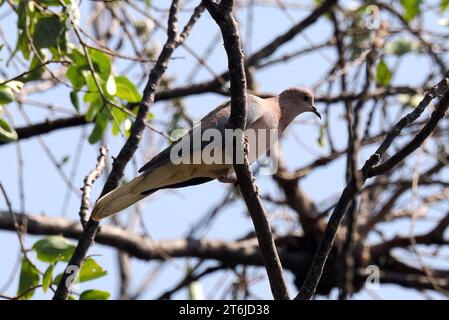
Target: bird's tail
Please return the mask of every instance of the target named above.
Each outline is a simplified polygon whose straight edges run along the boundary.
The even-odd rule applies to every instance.
[[[143,178],[143,176],[138,176],[131,181],[120,187],[113,190],[102,197],[97,201],[91,215],[92,219],[98,221],[114,214],[130,206],[145,197],[147,195],[143,195],[134,187],[138,186]]]

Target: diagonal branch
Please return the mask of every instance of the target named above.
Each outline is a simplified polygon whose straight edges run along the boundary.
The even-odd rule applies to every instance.
[[[449,105],[449,99],[448,80],[446,77],[430,90],[424,97],[417,108],[402,118],[386,136],[384,140],[376,151],[365,163],[360,172],[361,174],[360,185],[353,176],[343,191],[335,207],[331,216],[309,272],[298,294],[294,299],[306,300],[311,299],[315,293],[317,287],[324,269],[325,264],[332,248],[339,227],[349,205],[354,196],[360,189],[361,185],[370,177],[387,172],[412,152],[421,146],[422,142],[433,132],[440,120],[444,117]],[[414,121],[420,116],[435,97],[444,93],[444,94],[430,118],[414,139],[383,164],[376,166],[393,142],[400,134],[403,129]],[[445,76],[449,78],[449,71]]]
[[[91,192],[92,186],[95,181],[101,174],[103,170],[106,165],[106,155],[109,149],[105,146],[100,147],[99,155],[97,159],[97,163],[95,168],[85,177],[84,181],[84,185],[82,188],[82,196],[80,210],[79,214],[81,223],[84,227],[88,221],[90,192]]]
[[[123,176],[126,165],[131,159],[137,149],[139,143],[143,132],[145,128],[145,120],[150,108],[154,102],[156,90],[158,86],[160,79],[167,69],[169,60],[173,52],[185,39],[194,24],[198,19],[204,9],[201,4],[196,8],[180,37],[177,30],[177,17],[179,0],[173,0],[170,8],[168,22],[167,40],[153,68],[150,73],[148,81],[144,90],[143,96],[133,128],[129,137],[117,156],[114,160],[111,172],[102,190],[101,196],[116,188],[120,180]],[[64,272],[53,299],[60,300],[66,300],[70,288],[66,283],[70,273],[74,265],[79,271],[88,250],[92,244],[99,229],[99,222],[90,219],[85,226],[83,234],[68,265],[72,267]]]

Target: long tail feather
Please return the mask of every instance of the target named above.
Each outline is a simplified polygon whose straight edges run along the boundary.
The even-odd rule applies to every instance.
[[[142,177],[143,176],[139,176],[134,179],[128,183],[108,193],[99,199],[96,203],[94,208],[92,212],[92,219],[98,221],[102,219],[112,215],[130,206],[140,200],[146,196],[137,191],[135,187],[141,183]]]

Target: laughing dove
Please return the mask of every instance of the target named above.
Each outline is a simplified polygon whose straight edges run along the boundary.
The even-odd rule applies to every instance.
[[[154,157],[139,170],[139,175],[131,181],[108,193],[99,199],[96,203],[92,213],[92,219],[99,220],[114,214],[128,207],[149,195],[161,189],[178,188],[200,184],[216,179],[222,182],[236,182],[235,174],[233,170],[233,160],[238,161],[237,153],[233,157],[231,147],[229,152],[227,148],[228,140],[224,138],[229,130],[226,126],[230,115],[230,100],[207,114],[204,118],[185,135]],[[295,117],[304,112],[312,112],[321,118],[320,114],[314,106],[314,96],[310,90],[302,88],[291,88],[283,91],[279,96],[264,99],[251,95],[247,95],[247,118],[245,135],[254,139],[248,139],[247,149],[254,152],[248,152],[248,162],[252,162],[262,155],[268,152],[273,143],[264,141],[273,131],[278,139],[282,133]]]

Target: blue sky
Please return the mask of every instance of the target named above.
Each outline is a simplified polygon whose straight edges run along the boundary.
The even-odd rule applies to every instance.
[[[195,221],[218,203],[226,193],[227,187],[217,182],[210,183],[181,190],[159,192],[141,204],[146,227],[152,238],[159,240],[181,238]],[[65,215],[69,219],[78,220],[79,200],[73,193],[67,212],[61,212],[66,192],[66,186],[36,139],[28,139],[20,143],[25,163],[24,167],[26,204],[25,212],[53,216]],[[277,93],[288,87],[300,85],[311,87],[320,79],[330,67],[329,62],[320,55],[312,54],[258,72],[256,79],[261,91]],[[327,154],[328,147],[321,148],[317,142],[319,132],[317,120],[311,115],[302,115],[287,131],[282,145],[287,164],[290,169],[300,167],[315,158],[317,154]],[[331,165],[319,169],[300,183],[321,209],[325,208],[330,199],[336,199],[344,185],[344,160],[340,159]],[[252,230],[252,223],[246,214],[243,202],[239,200],[225,209],[204,238],[231,240],[242,236]],[[253,38],[251,42],[249,54],[289,28],[291,24],[281,10],[268,6],[255,10]],[[109,272],[106,277],[80,285],[81,290],[93,288],[105,290],[117,295],[118,283],[117,256],[115,250],[101,245],[93,245],[89,254],[101,255],[95,258]],[[15,143],[0,148],[0,180],[6,188],[15,210],[19,210],[18,162]],[[77,128],[58,131],[44,136],[44,140],[58,161],[68,154],[71,160],[62,168],[69,176],[82,129]],[[187,261],[177,258],[174,262],[168,262],[152,286],[141,298],[152,299],[184,277]],[[432,61],[412,54],[405,58],[394,80],[395,84],[417,85],[426,73],[413,72],[422,69],[427,71]],[[15,233],[0,231],[2,254],[0,261],[0,289],[14,267],[19,250]],[[200,54],[219,30],[205,12],[185,43]],[[147,130],[141,147],[135,157],[136,167],[131,163],[127,166],[126,177],[131,178],[145,161],[141,156],[146,153],[147,159],[165,146],[166,142]],[[225,99],[221,96],[210,94],[185,98],[186,109],[193,119],[197,120]],[[180,58],[170,62],[168,74],[174,76],[176,84],[183,85],[195,61],[184,48],[179,48],[173,55]],[[206,297],[220,298],[235,278],[231,271],[225,276],[211,275],[200,282]],[[71,181],[77,188],[81,187],[84,176],[93,168],[98,151],[98,145],[89,145],[87,140],[83,146],[76,177]],[[422,298],[421,294],[392,285],[384,285],[375,294],[383,299],[397,299]],[[346,130],[344,121],[340,119],[343,109],[341,105],[333,105],[334,126],[332,130],[337,147],[344,147],[346,143]],[[50,101],[71,108],[67,89],[59,87],[39,95],[33,95],[32,99],[46,102]],[[317,44],[328,38],[332,30],[327,20],[322,18],[304,33]],[[149,271],[154,269],[159,263],[133,259],[132,288],[136,288]],[[226,58],[222,46],[217,46],[208,62],[217,74],[226,69]],[[271,298],[265,273],[262,268],[258,268],[258,275],[263,278],[251,288],[260,298],[267,299]],[[258,182],[262,193],[281,198],[281,193],[268,176],[259,176]],[[276,56],[310,45],[302,36],[298,36],[278,51]],[[15,17],[11,15],[2,22],[2,28],[11,44],[15,43]],[[49,118],[48,112],[25,104],[25,109],[34,123]],[[123,144],[121,136],[114,137],[109,133],[106,140],[110,148],[109,156],[116,155]],[[156,103],[152,109],[156,120],[166,120],[169,108],[163,103]],[[15,104],[10,104],[7,109],[13,114],[16,125],[25,124]],[[243,38],[246,34],[247,11],[243,10],[238,14]],[[393,234],[408,231],[408,224],[394,225],[385,229]],[[92,199],[96,199],[105,181],[103,176],[94,185]],[[293,10],[289,12],[297,22],[308,13],[303,10]],[[286,207],[275,208],[266,202],[266,207],[272,215],[283,210],[294,216]],[[127,69],[130,63],[118,61],[114,67],[115,73]],[[18,275],[5,294],[14,295],[17,289]],[[291,295],[296,292],[291,275],[286,272]],[[40,238],[26,235],[25,241],[27,248]],[[210,74],[203,70],[194,81],[210,79]],[[335,57],[334,49],[321,51],[333,61]],[[372,299],[368,292],[363,291],[354,297]],[[138,67],[128,73],[130,80],[138,76]],[[51,298],[38,289],[34,298]],[[187,298],[186,289],[173,296],[177,298]],[[86,1],[82,8],[86,18],[90,5]],[[213,289],[220,281],[225,284],[219,291]],[[160,7],[166,6],[166,1],[152,1]],[[161,44],[164,40],[164,35],[158,31],[157,36]],[[2,49],[0,56],[4,61],[8,54]],[[188,13],[183,13],[181,21],[185,23]],[[429,25],[437,26],[430,16]],[[188,7],[192,7],[197,1],[189,1]],[[4,5],[0,10],[0,14],[7,10]],[[323,110],[323,105],[317,104],[318,110]],[[125,220],[126,214],[121,213],[121,218]],[[87,125],[86,130],[90,133],[91,127]],[[148,147],[154,139],[154,146]],[[368,156],[365,151],[361,158]],[[17,73],[10,71],[12,77]],[[213,261],[205,265],[214,265]]]

